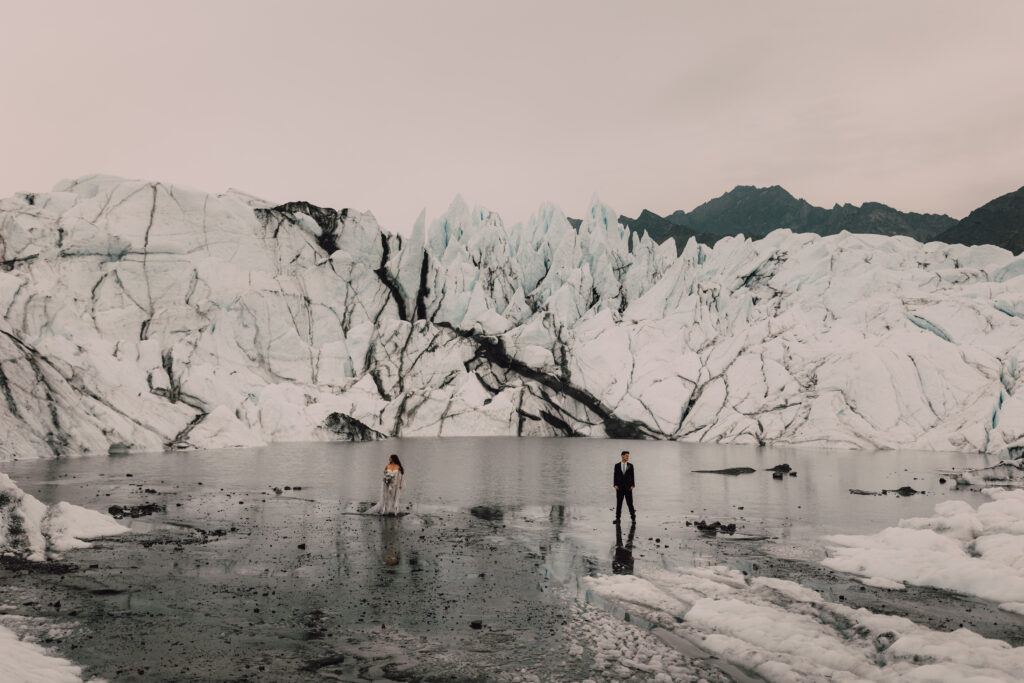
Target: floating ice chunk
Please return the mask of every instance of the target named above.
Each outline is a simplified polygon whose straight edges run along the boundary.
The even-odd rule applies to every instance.
[[[82,540],[119,534],[129,531],[108,515],[62,501],[49,507],[34,497],[22,491],[6,474],[0,473],[0,554],[15,554],[34,561],[40,561],[64,551],[89,546]]]
[[[1024,602],[1024,490],[1005,491],[985,489],[993,501],[981,505],[975,510],[963,501],[947,501],[937,505],[935,517],[902,520],[899,527],[891,527],[870,536],[828,536],[824,540],[836,545],[822,564],[833,569],[875,579],[884,579],[916,585],[925,585],[964,593],[999,602]]]

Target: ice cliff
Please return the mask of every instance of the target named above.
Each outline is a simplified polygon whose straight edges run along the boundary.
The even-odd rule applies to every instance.
[[[725,237],[712,250],[690,241],[677,258],[675,244],[632,239],[615,212],[595,200],[577,232],[556,207],[545,205],[525,224],[506,227],[497,215],[459,200],[428,226],[421,216],[409,239],[382,232],[372,215],[297,202],[275,206],[235,191],[215,196],[166,184],[91,176],[60,183],[53,192],[0,199],[0,459],[196,447],[252,446],[277,441],[452,435],[582,435],[738,443],[976,451],[1015,455],[1024,447],[1024,259],[998,247],[921,244],[907,237],[796,234],[780,230],[759,241]]]

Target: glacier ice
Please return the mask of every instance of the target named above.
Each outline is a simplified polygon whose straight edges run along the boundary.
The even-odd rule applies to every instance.
[[[546,203],[526,223],[506,226],[498,215],[457,198],[445,214],[428,224],[422,215],[407,239],[382,231],[371,213],[320,208],[300,201],[277,206],[235,191],[215,195],[161,183],[91,176],[59,183],[53,192],[0,199],[0,430],[0,459],[175,448],[249,446],[271,442],[399,435],[574,435],[857,448],[952,450],[1017,455],[1024,449],[1024,259],[997,247],[921,244],[909,238],[842,233],[826,237],[779,230],[758,241],[728,236],[711,248],[690,241],[683,250],[628,233],[611,209],[594,199],[577,231],[558,208]]]

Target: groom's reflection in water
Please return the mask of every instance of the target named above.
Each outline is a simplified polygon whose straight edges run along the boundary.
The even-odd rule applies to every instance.
[[[622,537],[622,530],[621,525],[616,524],[616,546],[614,550],[614,555],[612,563],[612,570],[614,574],[632,574],[634,565],[633,549],[633,545],[636,528],[635,522],[630,525],[627,539],[625,544],[623,544]]]

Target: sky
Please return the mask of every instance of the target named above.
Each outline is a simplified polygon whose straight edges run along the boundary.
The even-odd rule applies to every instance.
[[[371,211],[388,231],[408,234],[421,211],[436,219],[456,195],[500,213],[507,225],[527,219],[546,200],[579,217],[595,195],[625,216],[688,210],[739,185],[780,186],[816,205],[880,201],[905,211],[945,213],[957,218],[1024,183],[1024,2],[917,0],[742,2],[463,1],[401,2],[290,1],[60,2],[6,2],[0,34],[0,196],[50,190],[60,179],[98,173],[174,183],[214,193],[236,188],[274,202],[305,200],[324,206]]]

